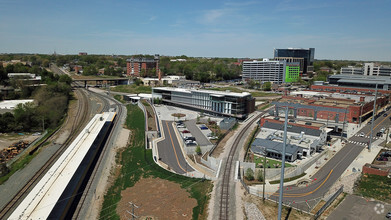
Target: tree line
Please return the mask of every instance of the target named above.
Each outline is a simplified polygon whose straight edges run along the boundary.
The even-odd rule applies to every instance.
[[[0,115],[0,132],[27,132],[40,130],[43,128],[56,128],[65,114],[68,106],[68,102],[71,96],[71,85],[72,79],[66,75],[55,75],[44,68],[39,68],[26,66],[22,67],[18,64],[11,67],[7,66],[6,68],[0,67],[0,75],[3,75],[9,71],[16,72],[20,71],[33,73],[34,72],[42,77],[42,83],[47,84],[39,87],[33,87],[25,83],[19,83],[27,80],[18,80],[2,79],[0,83],[3,84],[15,86],[19,88],[20,92],[16,92],[12,98],[30,98],[34,99],[34,103],[20,104],[14,109],[13,114],[9,112]]]

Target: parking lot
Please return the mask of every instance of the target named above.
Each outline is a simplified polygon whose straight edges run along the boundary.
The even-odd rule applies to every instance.
[[[374,200],[369,200],[365,198],[354,195],[348,195],[344,200],[327,219],[338,220],[352,219],[363,220],[381,220],[386,219],[386,214],[391,211],[391,205],[389,204]]]

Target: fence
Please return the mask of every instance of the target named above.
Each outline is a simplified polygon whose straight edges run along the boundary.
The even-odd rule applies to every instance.
[[[314,219],[318,219],[320,216],[334,200],[343,192],[343,186],[342,186],[337,190],[338,191],[334,193],[326,202],[316,214],[315,213]]]

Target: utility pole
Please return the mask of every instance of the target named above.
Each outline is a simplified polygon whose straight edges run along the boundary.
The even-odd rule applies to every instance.
[[[139,208],[139,206],[136,206],[134,203],[130,202],[128,203],[131,205],[132,211],[131,212],[127,210],[125,211],[132,216],[131,219],[134,220],[139,217],[135,215],[134,208]]]
[[[370,153],[371,149],[371,148],[373,133],[374,119],[376,115],[376,107],[377,95],[378,85],[376,82],[375,97],[374,104],[373,113],[371,127],[371,131],[370,138],[368,146],[368,150]]]
[[[263,166],[264,170],[263,175],[263,201],[265,201],[265,191],[266,175],[266,151],[264,155],[264,159],[263,163],[264,162]]]
[[[386,135],[385,146],[383,146],[387,148],[387,144],[389,133],[389,129],[390,131],[389,125],[387,128],[387,133]]]
[[[346,117],[347,111],[347,107],[346,107],[344,116],[343,125],[341,133],[341,140],[342,142],[344,128],[345,126]]]
[[[278,207],[278,220],[281,220],[282,211],[282,207],[283,189],[284,177],[285,159],[286,146],[287,138],[287,130],[288,112],[288,107],[286,107],[285,114],[284,131],[283,140],[282,159],[281,173],[280,184],[279,200]]]

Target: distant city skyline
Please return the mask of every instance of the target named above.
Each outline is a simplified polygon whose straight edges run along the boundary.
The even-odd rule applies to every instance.
[[[184,55],[194,57],[273,58],[273,48],[316,48],[315,59],[355,60],[370,61],[391,61],[391,29],[389,29],[391,1],[384,0],[362,1],[337,0],[325,1],[295,1],[291,0],[279,1],[179,1],[175,0],[169,1],[152,0],[148,1],[101,1],[57,1],[39,0],[35,1],[19,0],[1,0],[0,5],[0,53],[36,53],[51,54],[55,51],[59,54],[77,54],[82,51],[91,54],[115,54],[120,55],[143,54],[158,54],[172,56]]]

